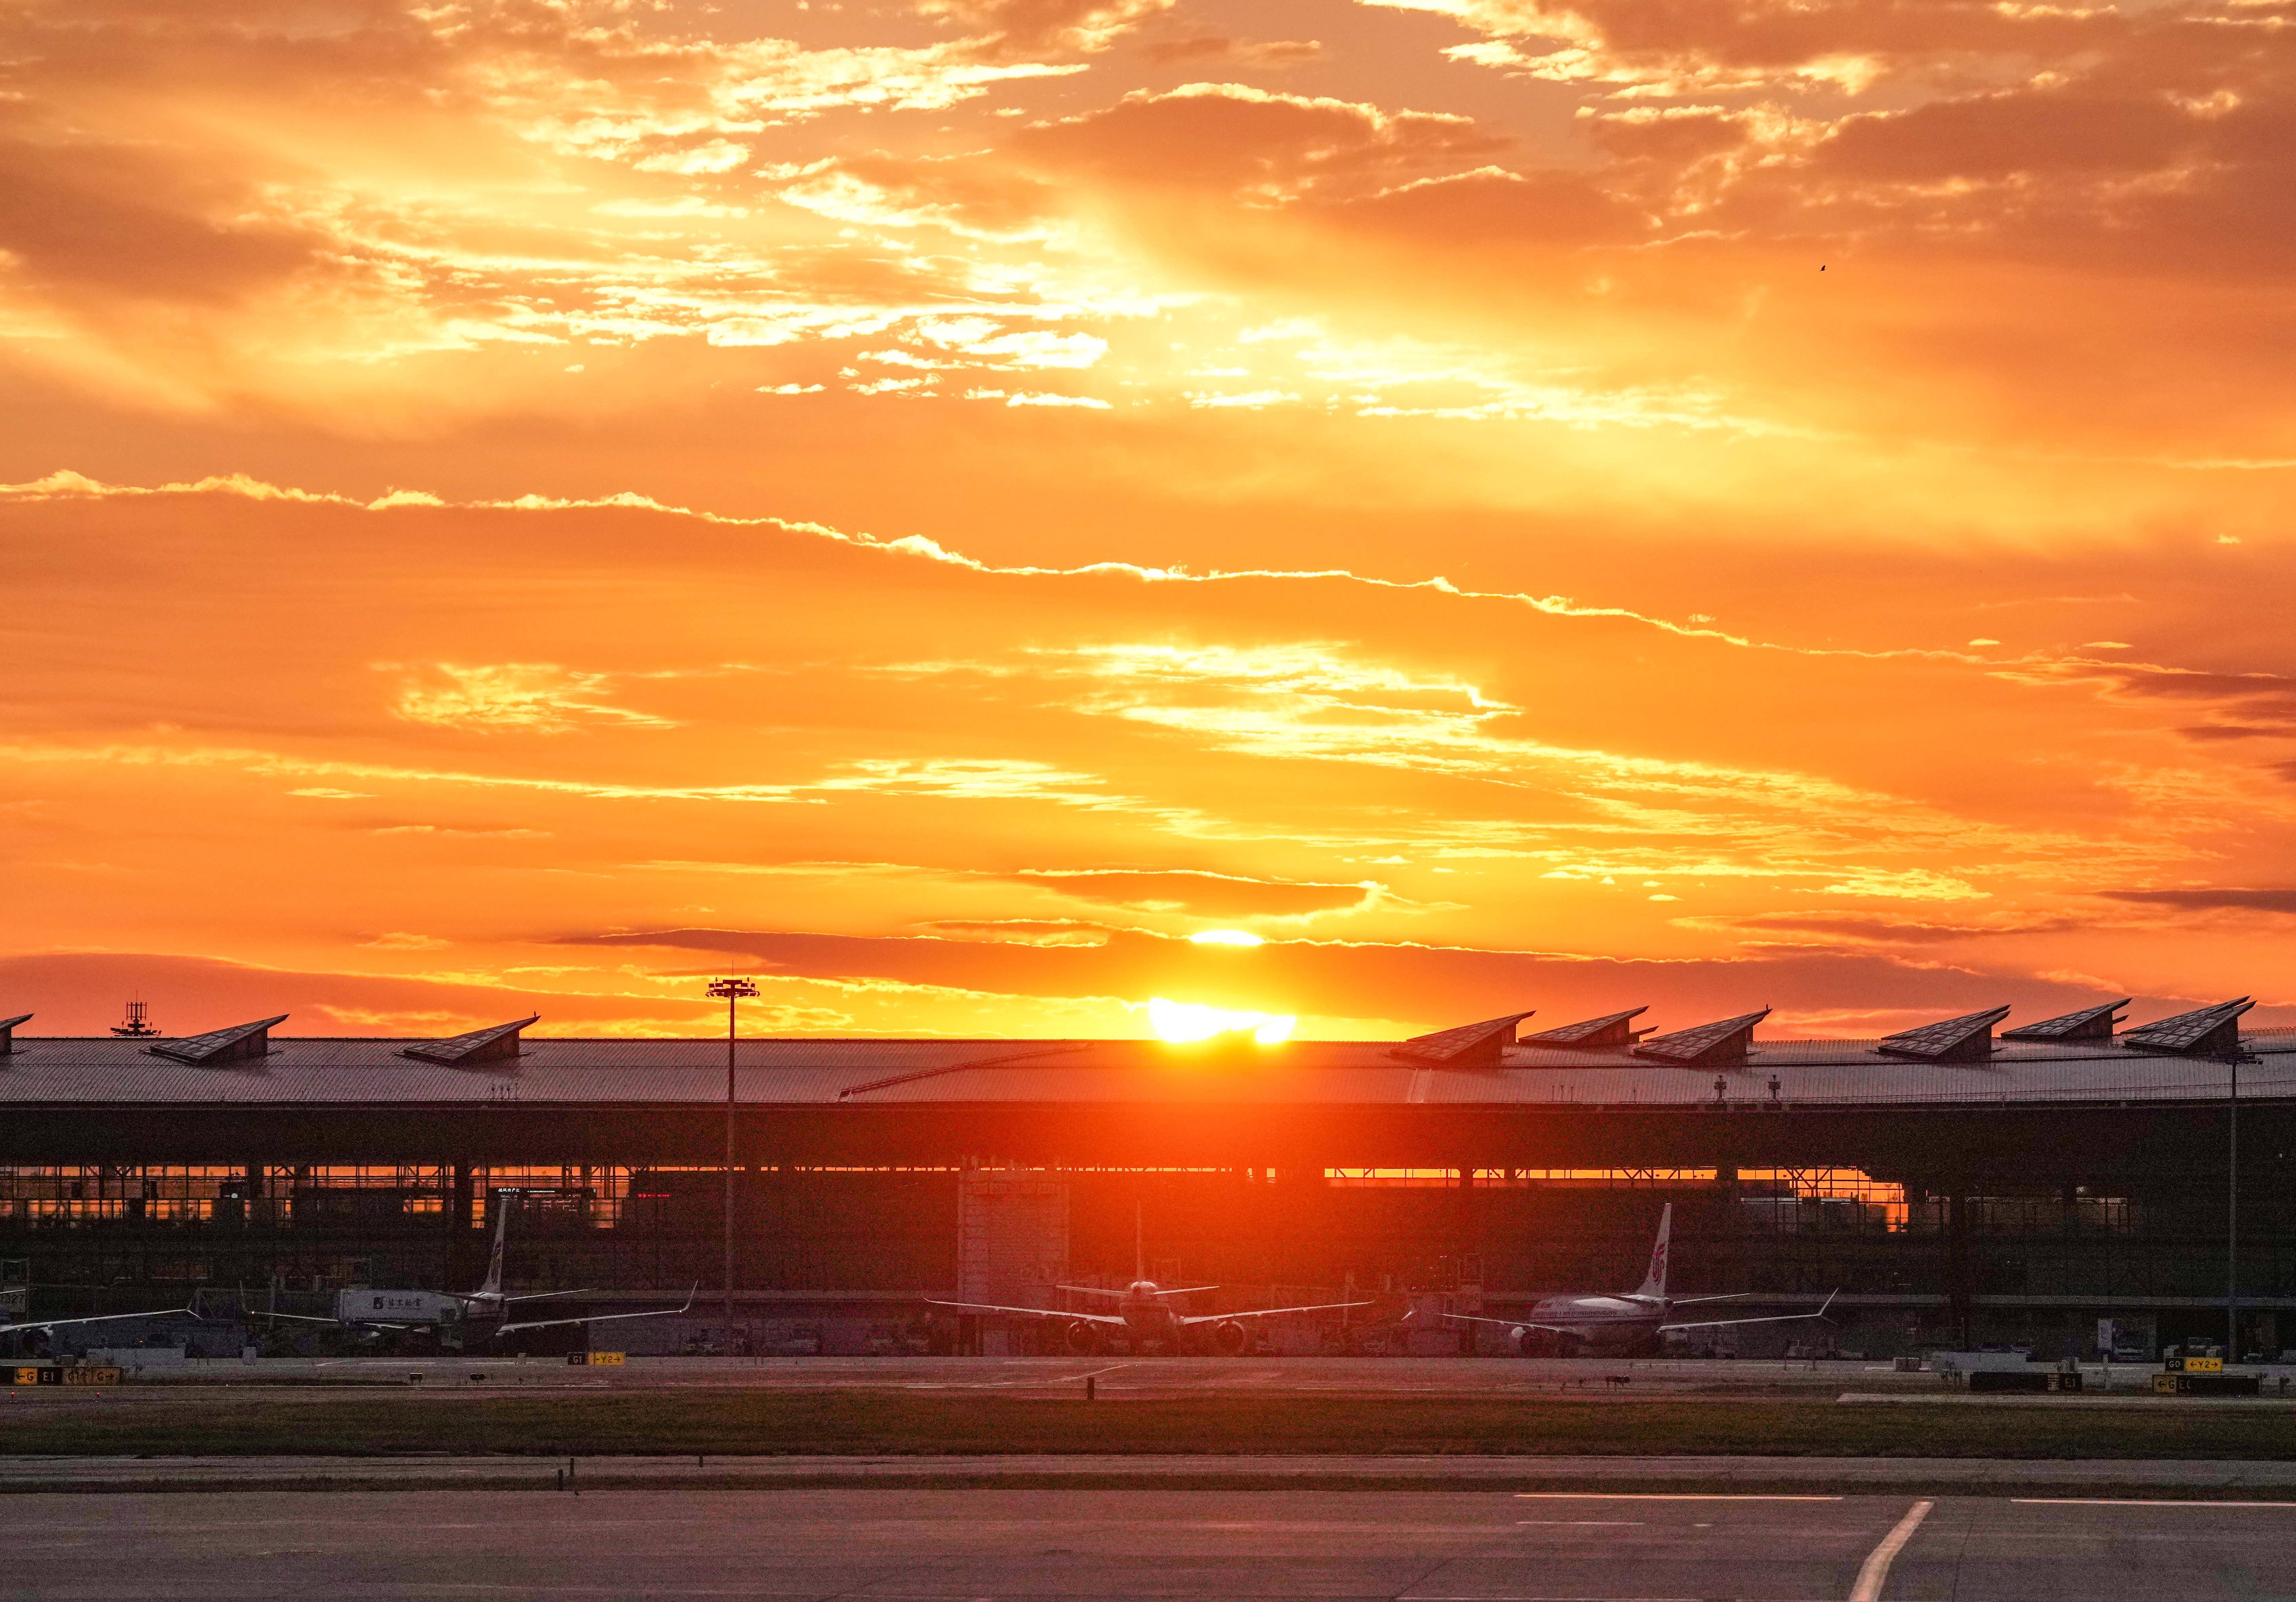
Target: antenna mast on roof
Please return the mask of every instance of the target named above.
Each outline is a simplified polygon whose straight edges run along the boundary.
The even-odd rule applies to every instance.
[[[111,1032],[115,1036],[131,1038],[156,1038],[160,1032],[147,1018],[147,1005],[138,998],[127,1003],[125,1019],[122,1024],[114,1026]]]

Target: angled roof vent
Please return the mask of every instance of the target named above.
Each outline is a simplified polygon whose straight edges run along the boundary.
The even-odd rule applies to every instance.
[[[2046,1043],[2093,1039],[2109,1039],[2120,1018],[2115,1015],[2120,1008],[2129,1006],[2131,998],[2123,998],[2117,1000],[2000,1032],[2000,1039]]]
[[[29,1013],[0,1020],[0,1055],[10,1055],[13,1050],[12,1032],[16,1027],[29,1021],[34,1015]]]
[[[1596,1049],[1629,1045],[1652,1031],[1629,1028],[1632,1020],[1649,1009],[1645,1006],[1604,1015],[1518,1038],[1516,1044],[1579,1049]]]
[[[1759,1011],[1646,1039],[1633,1048],[1635,1055],[1689,1066],[1705,1066],[1743,1062],[1748,1056],[1753,1027],[1770,1014],[1767,1007]]]
[[[213,1066],[268,1056],[268,1029],[284,1021],[288,1015],[281,1015],[146,1047],[145,1052],[194,1065]]]
[[[2149,1023],[2123,1032],[2120,1043],[2138,1049],[2194,1055],[2224,1055],[2239,1050],[2238,1019],[2256,1004],[2249,998],[2241,998]]]
[[[1396,1046],[1389,1055],[1408,1061],[1447,1066],[1496,1065],[1505,1047],[1514,1041],[1516,1025],[1534,1013],[1526,1011],[1407,1039]]]
[[[1980,1061],[1988,1058],[1993,1051],[1992,1027],[2009,1014],[2011,1007],[2005,1006],[1927,1025],[1884,1038],[1877,1043],[1877,1050],[1885,1055],[1937,1062]]]
[[[465,1066],[519,1057],[521,1030],[538,1020],[539,1014],[526,1018],[490,1026],[444,1039],[419,1043],[402,1048],[398,1055],[410,1059],[451,1066]]]

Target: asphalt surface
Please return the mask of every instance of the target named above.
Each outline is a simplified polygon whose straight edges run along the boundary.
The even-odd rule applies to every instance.
[[[693,1386],[791,1390],[993,1391],[1019,1395],[1073,1395],[1089,1377],[1103,1395],[1143,1397],[1215,1393],[1460,1396],[1571,1393],[1618,1395],[1742,1390],[1834,1394],[1841,1391],[1936,1393],[1945,1388],[1935,1374],[1898,1374],[1887,1363],[1841,1360],[1554,1360],[1504,1358],[1181,1357],[934,1358],[630,1358],[619,1367],[570,1367],[562,1358],[493,1358],[473,1354],[461,1358],[209,1360],[141,1369],[135,1376],[143,1384],[262,1383],[418,1383],[437,1390],[507,1385],[585,1390]],[[2146,1386],[2151,1371],[2121,1366],[2112,1376],[2115,1391],[2133,1394]],[[2093,1365],[2087,1370],[2092,1390],[2105,1385],[2105,1371]]]
[[[2296,1505],[2296,1461],[1790,1457],[1695,1455],[1509,1457],[1177,1454],[1163,1455],[1003,1454],[962,1456],[613,1456],[471,1455],[201,1457],[0,1457],[0,1492],[23,1496],[45,1491],[342,1490],[644,1488],[710,1490],[768,1488],[1176,1490],[1681,1491],[1826,1494],[2275,1499]]]
[[[12,1498],[0,1522],[0,1596],[53,1602],[155,1597],[233,1598],[727,1598],[902,1602],[1226,1602],[1263,1598],[1289,1602],[2153,1602],[2296,1597],[2296,1505],[2092,1503],[1853,1496],[1805,1499],[1441,1493],[874,1490],[555,1494],[432,1491],[332,1496],[72,1496]]]

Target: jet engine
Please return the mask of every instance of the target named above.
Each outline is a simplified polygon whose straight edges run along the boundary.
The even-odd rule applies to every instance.
[[[1250,1334],[1242,1323],[1234,1321],[1223,1321],[1213,1326],[1210,1332],[1213,1344],[1218,1351],[1227,1355],[1238,1355],[1244,1351],[1250,1342]]]
[[[1532,1340],[1534,1332],[1524,1327],[1513,1327],[1508,1332],[1509,1345],[1514,1355],[1524,1357],[1534,1355]]]
[[[1101,1331],[1095,1324],[1079,1319],[1068,1324],[1064,1332],[1065,1344],[1070,1351],[1080,1354],[1091,1354],[1102,1351],[1103,1338]]]

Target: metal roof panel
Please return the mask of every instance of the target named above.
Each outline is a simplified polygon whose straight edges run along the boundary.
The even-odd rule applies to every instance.
[[[1631,1045],[1636,1038],[1652,1031],[1634,1031],[1629,1026],[1632,1020],[1648,1010],[1647,1006],[1640,1006],[1517,1038],[1518,1044],[1585,1048]]]
[[[2120,1039],[2124,1046],[2143,1049],[2178,1052],[2237,1049],[2238,1041],[2237,1019],[2255,1006],[2251,998],[2243,997],[2124,1031]]]
[[[242,1058],[261,1056],[266,1053],[268,1030],[285,1020],[289,1014],[227,1027],[198,1035],[161,1040],[143,1047],[145,1053],[188,1064],[230,1063]]]
[[[1406,1039],[1392,1048],[1391,1055],[1398,1058],[1436,1064],[1471,1062],[1496,1062],[1504,1047],[1514,1042],[1516,1026],[1534,1012],[1524,1011]]]
[[[1631,1049],[1636,1056],[1694,1066],[1704,1066],[1743,1059],[1750,1047],[1752,1027],[1768,1015],[1768,1007],[1760,1011],[1649,1038]]]
[[[1885,1054],[1939,1061],[1982,1058],[1991,1052],[1991,1027],[2006,1016],[2012,1008],[2005,1006],[1926,1025],[1884,1038],[1876,1047]]]
[[[2001,1032],[2002,1039],[2034,1041],[2111,1039],[2118,1010],[2129,1005],[2132,998],[2126,998]]]
[[[439,1040],[420,1042],[402,1047],[398,1055],[411,1059],[452,1066],[475,1064],[517,1057],[520,1054],[520,1034],[527,1027],[538,1021],[539,1014]]]
[[[736,1095],[744,1105],[847,1106],[968,1102],[1042,1105],[1198,1102],[1215,1105],[1686,1105],[1712,1102],[1706,1079],[1619,1048],[1509,1047],[1498,1064],[1464,1066],[1398,1062],[1391,1041],[1294,1042],[1243,1055],[1194,1052],[1151,1041],[746,1039],[737,1043]],[[15,1052],[0,1059],[0,1105],[102,1106],[546,1105],[699,1106],[724,1102],[726,1046],[722,1039],[529,1039],[522,1056],[492,1072],[407,1059],[403,1039],[274,1039],[270,1056],[209,1067],[146,1055],[135,1039],[18,1038]],[[1982,1062],[1941,1063],[1887,1057],[1874,1040],[1763,1040],[1723,1070],[1734,1104],[1766,1101],[1772,1075],[1785,1104],[1906,1105],[2070,1100],[2216,1099],[2227,1092],[2227,1069],[2214,1059],[2128,1052],[2112,1040],[2008,1043]],[[2262,1061],[2241,1077],[2244,1097],[2296,1097],[2296,1030],[2251,1032],[2243,1043]]]

